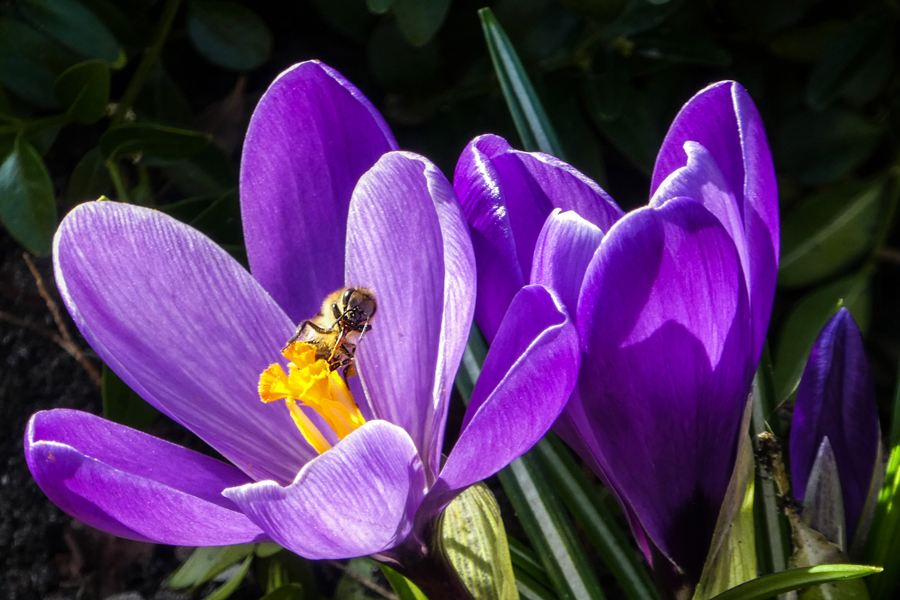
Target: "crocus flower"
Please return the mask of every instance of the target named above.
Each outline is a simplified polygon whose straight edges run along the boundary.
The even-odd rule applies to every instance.
[[[472,232],[480,283],[475,319],[490,340],[514,294],[524,283],[546,283],[557,291],[578,324],[582,354],[579,385],[555,429],[592,465],[624,507],[645,556],[689,585],[698,581],[734,464],[741,419],[764,342],[776,281],[779,234],[776,182],[762,122],[747,92],[736,82],[720,82],[700,91],[679,112],[660,150],[652,178],[650,204],[626,215],[599,186],[571,167],[545,154],[518,152],[496,136],[483,136],[470,142],[457,164],[454,182]]]
[[[830,453],[836,464],[845,519],[843,541],[852,542],[861,520],[877,462],[880,437],[874,382],[864,348],[862,336],[850,312],[842,307],[821,332],[814,345],[798,389],[790,436],[790,462],[794,495],[800,500],[806,499],[811,474],[817,460],[823,460]]]
[[[54,240],[55,273],[60,292],[78,328],[98,355],[142,397],[207,442],[234,466],[80,411],[58,410],[36,413],[28,424],[25,441],[26,460],[38,484],[61,509],[95,527],[131,539],[192,546],[273,540],[306,558],[340,558],[373,554],[403,566],[424,556],[428,522],[462,489],[496,472],[535,443],[553,423],[575,385],[578,365],[577,332],[556,297],[541,285],[522,288],[498,332],[453,451],[441,462],[448,402],[470,328],[475,296],[474,258],[465,220],[450,184],[432,163],[417,155],[390,151],[395,142],[381,117],[354,86],[323,64],[303,63],[283,74],[266,93],[255,112],[245,146],[241,186],[245,231],[253,276],[201,233],[158,212],[109,201],[77,206],[63,221]],[[366,287],[374,292],[379,308],[355,355],[359,376],[343,380],[292,347],[280,354],[300,318],[311,317],[326,294],[344,285]],[[286,358],[316,381],[309,388],[324,405],[337,400],[359,406],[348,432],[330,429],[327,415],[309,405],[301,411],[328,443],[316,450],[300,432],[282,403],[261,403],[257,384],[271,363],[288,368]]]

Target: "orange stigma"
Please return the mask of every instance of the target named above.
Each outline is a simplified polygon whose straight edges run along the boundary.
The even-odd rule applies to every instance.
[[[338,439],[342,439],[365,423],[348,387],[339,373],[330,369],[327,360],[316,360],[316,347],[304,342],[293,342],[281,352],[290,362],[288,375],[279,364],[272,364],[260,375],[259,392],[261,400],[266,403],[284,399],[294,421],[308,443],[321,454],[333,447],[304,411],[302,407],[310,408],[320,416],[334,432]]]

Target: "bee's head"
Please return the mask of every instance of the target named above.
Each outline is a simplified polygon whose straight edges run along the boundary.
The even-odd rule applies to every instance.
[[[373,293],[369,290],[364,288],[349,288],[344,293],[341,300],[344,317],[348,323],[358,330],[366,325],[372,318],[376,311],[377,307]]]

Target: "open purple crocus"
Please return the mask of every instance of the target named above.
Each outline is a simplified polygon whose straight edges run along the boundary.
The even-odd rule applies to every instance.
[[[700,91],[679,112],[660,150],[652,176],[650,205],[627,214],[596,184],[570,166],[546,154],[518,152],[497,136],[483,136],[470,142],[457,164],[454,183],[472,232],[479,280],[475,319],[489,340],[494,338],[515,292],[527,283],[545,283],[557,291],[578,326],[583,357],[578,386],[555,430],[600,474],[625,509],[639,543],[654,567],[674,574],[677,585],[697,583],[734,465],[741,418],[764,342],[776,283],[779,231],[776,180],[762,122],[747,92],[736,82],[720,82]]]
[[[79,329],[98,355],[143,398],[204,439],[234,466],[80,411],[54,410],[33,415],[24,438],[27,461],[37,483],[60,508],[92,526],[131,539],[194,546],[273,540],[309,559],[372,555],[401,563],[424,552],[426,524],[463,488],[491,475],[531,447],[554,422],[576,382],[578,363],[577,332],[556,297],[543,286],[526,286],[513,299],[509,318],[501,324],[454,449],[442,464],[441,455],[449,398],[470,328],[475,296],[475,263],[467,227],[454,192],[442,174],[424,158],[399,151],[383,119],[356,89],[329,67],[311,61],[282,74],[263,97],[253,117],[244,150],[241,184],[245,232],[253,276],[201,233],[155,211],[108,201],[77,206],[63,221],[54,241],[55,272],[60,292]],[[262,404],[257,388],[260,374],[270,363],[286,364],[279,353],[300,319],[314,315],[324,296],[343,285],[370,287],[378,299],[378,311],[357,352],[358,377],[349,379],[365,423],[320,455],[305,441],[283,406]]]
[[[880,433],[874,380],[865,352],[862,336],[849,310],[841,308],[822,330],[813,347],[797,392],[790,437],[790,457],[793,491],[798,500],[805,500],[816,461],[832,461],[837,470],[845,523],[834,524],[845,529],[840,536],[846,544],[843,550],[849,550],[865,512],[864,507],[871,490],[879,453]]]

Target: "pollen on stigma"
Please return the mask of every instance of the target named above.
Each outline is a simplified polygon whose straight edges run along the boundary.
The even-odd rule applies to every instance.
[[[313,345],[298,341],[288,345],[281,353],[290,361],[288,374],[277,364],[272,364],[260,375],[259,392],[261,400],[266,403],[284,399],[294,421],[307,442],[320,454],[332,448],[329,441],[304,412],[301,407],[308,407],[320,415],[340,440],[365,423],[348,387],[338,371],[331,369],[327,361],[321,359],[316,360],[316,349]]]

